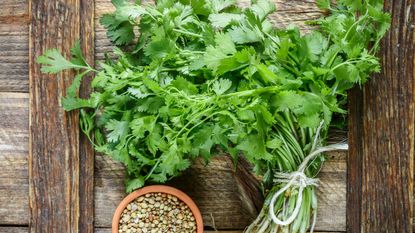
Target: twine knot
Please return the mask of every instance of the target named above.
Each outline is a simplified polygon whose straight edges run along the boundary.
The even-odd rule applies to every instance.
[[[317,130],[313,145],[310,153],[303,161],[297,169],[299,170],[289,173],[276,172],[274,182],[279,183],[286,183],[286,185],[273,195],[270,204],[269,215],[275,224],[279,225],[284,226],[288,225],[293,222],[298,215],[301,207],[302,201],[303,192],[306,187],[311,186],[318,186],[318,179],[314,178],[307,177],[305,173],[308,163],[318,155],[324,152],[338,150],[347,150],[349,145],[342,143],[329,145],[324,147],[320,147],[316,148],[320,130],[324,122],[321,122]],[[284,221],[279,219],[276,215],[274,208],[275,202],[279,196],[283,194],[283,193],[290,188],[298,188],[298,193],[296,205],[291,215],[286,219]],[[311,225],[310,233],[313,232],[316,220],[316,210],[314,213],[312,227]]]

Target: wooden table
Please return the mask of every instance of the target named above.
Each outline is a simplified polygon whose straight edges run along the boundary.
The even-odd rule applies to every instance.
[[[83,48],[90,62],[99,62],[105,52],[111,51],[111,46],[98,20],[101,15],[114,9],[108,0],[63,0],[57,1],[25,0],[2,0],[0,10],[0,232],[110,232],[111,217],[116,206],[124,196],[124,168],[104,155],[94,155],[77,128],[77,116],[73,113],[68,114],[59,108],[59,97],[73,74],[69,72],[59,75],[59,79],[40,74],[39,68],[34,62],[36,57],[47,48],[56,47],[66,53],[76,39],[81,38]],[[355,146],[349,161],[354,166],[347,168],[347,153],[331,153],[320,174],[321,184],[319,188],[319,206],[317,230],[323,232],[346,232],[346,205],[347,169],[349,173],[349,204],[347,225],[349,232],[360,232],[359,225],[363,232],[386,232],[377,229],[394,229],[388,232],[411,232],[413,186],[413,171],[414,101],[410,96],[415,87],[410,75],[414,67],[409,63],[402,71],[410,79],[394,81],[392,88],[399,84],[405,84],[408,89],[383,94],[385,98],[399,95],[401,101],[398,107],[413,112],[390,111],[389,116],[402,117],[402,122],[390,122],[392,131],[386,130],[383,136],[391,140],[396,140],[391,136],[401,134],[400,140],[408,141],[377,157],[385,164],[371,164],[367,156],[372,150],[358,139],[365,132],[363,142],[369,141],[370,135],[378,136],[370,125],[369,116],[365,110],[371,108],[361,103],[371,103],[376,107],[384,102],[368,101],[376,98],[373,93],[356,91],[350,100],[358,107],[352,108],[351,123],[355,122],[351,132],[351,146]],[[226,156],[218,156],[207,167],[199,161],[182,177],[170,183],[180,188],[194,198],[203,213],[206,229],[231,233],[240,232],[256,216],[255,198],[247,198],[248,191],[243,186],[240,173],[235,173]],[[291,1],[275,0],[279,12],[271,17],[275,23],[284,26],[292,22],[300,26],[305,33],[310,29],[303,24],[305,20],[316,18],[322,14],[311,1]],[[388,7],[400,12],[397,17],[406,15],[406,21],[394,19],[398,23],[396,27],[413,33],[413,29],[408,28],[402,24],[414,25],[413,11],[414,1],[390,1]],[[376,192],[376,187],[383,187],[391,193],[384,192],[384,198],[390,202],[384,203],[369,199],[361,205],[366,196]],[[409,34],[401,44],[408,53],[403,54],[399,61],[406,59],[413,60],[413,45],[405,47],[414,38]],[[382,181],[386,176],[404,187],[394,191],[393,183],[382,186],[382,182],[372,185],[372,181]],[[390,211],[392,219],[382,226],[367,213],[371,213],[376,218],[385,219],[384,209]],[[393,172],[377,173],[376,166],[390,167]],[[388,156],[389,152],[401,156],[398,162],[396,156]],[[393,30],[392,35],[400,36],[399,31]],[[385,107],[394,106],[398,102],[391,102]],[[411,11],[404,8],[412,3]],[[389,55],[396,50],[382,52]],[[383,130],[386,125],[378,124]],[[405,227],[394,225],[398,222]],[[247,5],[246,0],[239,3]],[[369,130],[363,131],[358,126]]]

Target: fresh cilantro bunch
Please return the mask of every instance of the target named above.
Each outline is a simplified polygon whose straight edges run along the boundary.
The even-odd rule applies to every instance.
[[[311,150],[320,122],[324,122],[318,145],[324,145],[333,114],[345,114],[346,91],[355,85],[364,83],[372,72],[379,72],[379,59],[375,56],[379,43],[389,26],[390,16],[382,11],[383,3],[379,0],[364,0],[358,1],[338,0],[334,6],[327,0],[318,0],[317,3],[329,16],[310,22],[320,27],[306,35],[302,35],[297,27],[275,28],[266,17],[275,11],[275,4],[267,0],[254,1],[250,8],[240,9],[233,0],[160,0],[154,5],[131,4],[122,0],[112,0],[117,10],[102,17],[101,22],[108,31],[107,35],[116,46],[115,50],[116,58],[108,58],[99,64],[99,70],[95,70],[84,61],[78,42],[72,50],[72,59],[67,60],[56,50],[50,50],[38,59],[44,73],[56,73],[66,69],[80,70],[61,102],[67,111],[81,109],[81,129],[87,135],[97,151],[108,155],[125,165],[128,177],[127,186],[128,192],[152,182],[165,182],[185,170],[196,157],[202,157],[207,161],[220,149],[229,153],[235,160],[240,156],[245,156],[254,166],[256,172],[264,177],[265,187],[274,186],[268,194],[269,197],[284,184],[273,182],[274,172],[294,172]],[[287,226],[277,226],[266,216],[268,199],[258,219],[248,230],[255,232],[287,231],[292,232],[306,232],[316,204],[315,187],[306,187],[300,214],[293,223]],[[298,193],[291,190],[276,202],[277,213],[283,218],[291,214]],[[76,96],[83,76],[93,71],[92,93],[86,100]],[[309,164],[305,173],[311,177],[317,175],[324,158],[320,156]]]

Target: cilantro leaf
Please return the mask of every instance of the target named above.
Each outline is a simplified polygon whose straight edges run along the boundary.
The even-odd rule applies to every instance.
[[[237,22],[243,19],[244,17],[243,15],[230,13],[219,13],[217,14],[213,14],[209,15],[209,19],[212,24],[215,28],[224,28],[233,22]]]
[[[316,5],[321,9],[325,10],[329,9],[331,4],[330,1],[331,0],[316,0]]]
[[[198,93],[198,88],[192,83],[187,80],[181,76],[177,78],[178,79],[172,81],[171,84],[173,86],[178,89],[178,90],[183,91],[188,94],[193,95]]]
[[[132,192],[137,189],[143,187],[145,182],[143,177],[139,176],[141,177],[132,178],[134,179],[129,179],[126,183],[126,190],[128,193]]]
[[[216,73],[218,69],[218,67],[222,65],[223,64],[222,60],[229,57],[228,56],[228,55],[232,55],[236,53],[237,52],[234,44],[228,34],[217,33],[215,37],[216,47],[210,46],[207,47],[206,52],[204,56],[204,61],[206,65],[209,69],[211,69]]]
[[[260,41],[263,38],[260,36],[261,32],[256,28],[251,28],[247,26],[233,26],[228,32],[233,41],[238,44],[242,44],[256,42]]]
[[[107,30],[107,35],[113,43],[119,46],[124,45],[130,43],[134,39],[135,35],[134,30],[134,26],[131,22],[142,15],[146,13],[146,12],[141,6],[137,5],[131,5],[121,1],[117,2],[112,2],[116,8],[116,12],[109,14],[105,14],[101,17],[100,22]]]
[[[128,122],[126,121],[120,121],[113,119],[111,119],[105,126],[105,128],[108,132],[107,136],[107,140],[110,142],[116,142],[120,140],[125,137],[128,133],[129,131]]]
[[[266,149],[265,144],[262,139],[259,135],[251,134],[237,145],[236,149],[243,151],[244,153],[250,161],[254,161],[258,159],[269,160],[267,161],[272,160],[272,155],[268,153]]]
[[[150,42],[144,50],[145,55],[148,56],[153,59],[160,59],[164,58],[170,54],[174,53],[175,49],[175,45],[173,41],[172,41],[167,38],[164,38],[159,40]]]
[[[42,64],[41,72],[45,73],[54,74],[55,74],[64,70],[71,69],[82,69],[82,68],[86,69],[89,68],[83,65],[75,64],[70,61],[66,60],[57,49],[50,49],[52,50],[47,50],[43,55],[38,57],[37,59],[37,63]]]
[[[129,123],[129,125],[131,129],[133,134],[138,138],[142,138],[144,137],[146,132],[152,132],[155,126],[157,118],[153,116],[146,116],[144,117],[136,118]]]
[[[214,10],[214,13],[216,13],[220,12],[225,9],[229,7],[234,6],[236,4],[236,0],[212,0],[211,3]]]
[[[219,79],[213,83],[213,90],[217,95],[221,95],[227,91],[232,85],[232,81],[231,81],[227,79]]]
[[[250,8],[254,14],[261,20],[262,20],[267,16],[276,10],[275,4],[273,1],[269,0],[259,0],[254,4]]]

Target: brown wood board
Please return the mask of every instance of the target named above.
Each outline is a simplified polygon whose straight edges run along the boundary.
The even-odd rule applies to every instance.
[[[80,170],[80,182],[81,192],[85,193],[80,200],[80,211],[82,220],[80,223],[79,229],[86,233],[94,231],[94,163],[94,159],[95,159],[93,147],[86,136],[81,132],[79,143],[79,154],[80,158],[79,162]],[[80,35],[83,54],[87,55],[85,60],[90,64],[95,64],[95,43],[94,23],[95,9],[95,2],[88,0],[82,0],[80,8],[81,14],[81,22]],[[93,76],[89,75],[83,78],[84,81],[81,85],[80,92],[80,97],[84,98],[88,96],[90,88],[89,83]]]
[[[1,84],[0,91],[28,92],[28,25],[5,25],[0,23],[0,80]]]
[[[381,73],[373,77],[364,87],[362,93],[358,93],[351,97],[351,114],[349,120],[351,130],[350,135],[349,174],[349,193],[347,213],[348,232],[412,232],[413,204],[414,154],[415,89],[414,64],[414,48],[415,0],[390,0],[385,2],[386,11],[392,12],[392,26],[382,43],[380,52],[382,69]]]
[[[0,224],[20,224],[28,224],[28,181],[28,165],[27,161],[28,155],[28,95],[25,93],[0,93],[0,182]]]
[[[28,35],[29,29],[28,4],[28,0],[2,0],[0,10],[0,84],[0,91],[11,92],[28,92],[28,56],[29,52],[28,47]]]
[[[40,66],[36,62],[37,57],[50,48],[57,48],[67,55],[77,39],[82,38],[81,44],[85,51],[93,46],[93,39],[81,37],[86,33],[91,33],[93,22],[90,15],[93,10],[93,5],[88,4],[88,0],[58,0],[54,1],[38,0],[31,0],[29,4],[31,25],[29,49],[30,72],[29,70],[30,92],[29,174],[30,184],[29,196],[30,204],[30,232],[93,232],[92,190],[93,178],[86,169],[91,169],[93,165],[84,165],[80,166],[80,162],[91,161],[90,159],[85,160],[86,146],[80,145],[78,119],[77,112],[66,113],[61,107],[60,98],[64,93],[74,75],[74,72],[63,72],[57,75],[45,75],[40,70]],[[87,177],[82,176],[86,171]]]
[[[16,93],[0,93],[4,96],[0,98],[0,126],[6,125],[0,132],[0,161],[7,161],[0,165],[0,170],[5,171],[0,177],[0,224],[24,225],[28,223],[28,212],[27,205],[28,201],[27,160],[28,148],[17,143],[27,144],[28,136],[28,128],[23,125],[28,122],[28,109],[20,106],[29,104],[27,99],[22,96],[12,97]],[[0,41],[2,45],[0,49],[0,91],[28,92],[28,25],[29,20],[27,1],[19,0],[15,1],[3,0],[0,12]],[[322,174],[322,190],[330,196],[325,199],[320,198],[320,208],[319,229],[325,231],[334,230],[345,231],[345,209],[346,201],[344,196],[346,192],[345,173],[346,164],[343,156],[336,163],[328,162],[323,169],[327,169],[327,176],[339,177],[332,181],[326,181],[324,170]],[[123,196],[123,171],[122,167],[114,163],[108,158],[103,159],[99,155],[95,164],[97,171],[95,184],[97,188],[95,192],[96,226],[110,226],[107,220],[111,218],[114,207]],[[405,62],[403,57],[409,56],[414,49],[410,46],[402,50],[402,42],[410,43],[411,32],[405,34],[404,31],[410,31],[413,24],[413,1],[407,1],[408,6],[412,4],[410,8],[403,6],[396,6],[398,1],[392,2],[387,5],[396,11],[395,25],[399,25],[394,32],[403,34],[391,36],[383,45],[394,47],[388,52],[390,57],[383,63],[390,63],[390,68],[395,70],[387,74],[400,75],[396,72],[398,65],[391,60],[390,54],[400,54],[395,56],[400,58],[399,62],[401,68],[407,72],[410,72],[409,77],[413,77],[413,66],[411,72],[411,62]],[[276,0],[279,12],[272,16],[272,20],[277,24],[286,25],[290,22],[298,24],[305,33],[309,28],[304,24],[304,20],[318,17],[322,13],[317,10],[312,0],[302,1],[290,1]],[[104,12],[110,11],[112,7],[107,0],[96,0],[95,26],[90,26],[95,29],[96,37],[84,30],[83,34],[91,36],[83,45],[84,50],[91,51],[94,46],[86,47],[91,44],[91,38],[95,43],[95,52],[89,54],[95,54],[95,59],[101,59],[105,51],[111,51],[111,45],[106,38],[104,29],[97,22],[100,15]],[[241,207],[240,202],[234,200],[239,198],[237,189],[233,189],[227,195],[225,190],[219,190],[221,198],[213,198],[217,190],[210,190],[192,194],[196,200],[200,199],[202,207],[211,212],[220,211],[219,207],[234,208]],[[360,229],[359,217],[364,213],[370,226],[374,220],[368,216],[376,212],[363,213],[362,200],[362,195],[349,195],[348,199],[356,208],[349,208],[348,229]],[[362,190],[358,188],[360,175],[356,169],[362,168],[363,161],[367,166],[370,161],[364,161],[363,158],[353,157],[356,161],[349,168],[349,192],[361,194]],[[239,224],[246,221],[247,217],[238,213],[234,216],[228,212],[224,211],[223,215],[219,214],[215,225],[225,227],[231,227],[227,221],[235,220]],[[236,182],[233,178],[229,178],[230,170],[215,170],[208,167],[201,175],[207,179],[215,175],[210,173],[228,174],[226,183]],[[358,124],[354,123],[356,127],[351,130],[355,136],[353,146],[366,132],[361,132],[363,128]],[[183,186],[190,193],[194,192],[192,187],[187,187],[192,181],[192,171],[179,186]],[[379,196],[371,196],[371,202],[365,206],[373,209],[381,207],[374,203]],[[363,103],[362,99],[356,98],[356,102],[361,101],[360,105],[356,103],[357,111],[365,109],[369,102]],[[81,175],[83,170],[89,172],[83,174],[89,179],[93,176],[92,169],[78,168]],[[406,203],[412,203],[412,197],[402,199],[400,206],[405,208]],[[390,160],[383,158],[374,162],[390,165]],[[213,225],[209,214],[204,217],[208,225]],[[218,182],[214,180],[205,182],[207,188]],[[59,44],[53,47],[70,48],[61,44],[61,40],[53,42]],[[393,93],[408,97],[403,89]],[[88,217],[85,226],[91,226],[92,218]],[[352,113],[354,122],[362,115]],[[413,172],[413,168],[406,167],[404,173]],[[85,10],[89,7],[93,10],[93,6],[86,6],[81,14],[88,14]],[[373,186],[366,186],[366,192],[374,190]],[[221,200],[209,206],[205,206],[207,202],[211,204],[212,200]],[[372,91],[372,96],[383,91],[378,88],[376,92]],[[92,157],[84,157],[85,161],[89,164]],[[65,38],[69,43],[73,42],[76,38]],[[79,144],[79,150],[84,147],[88,150],[87,145]],[[86,201],[90,205],[85,209],[91,211],[91,201]],[[396,80],[389,83],[396,89]],[[226,165],[227,161],[223,160],[219,167]],[[220,218],[225,214],[231,218],[225,219]],[[391,102],[396,103],[397,98],[393,96]],[[357,146],[355,154],[359,153],[359,148],[362,144]],[[397,173],[398,169],[394,167],[392,172]],[[409,102],[395,104],[402,106]],[[399,51],[394,45],[401,46]],[[350,179],[352,172],[355,180]],[[403,162],[408,166],[408,159]],[[92,189],[91,184],[85,189]],[[229,200],[230,205],[223,204]],[[337,166],[343,167],[339,171]],[[405,214],[403,218],[410,218]],[[17,106],[10,107],[11,103]],[[407,182],[403,176],[402,181]],[[62,86],[59,91],[64,91]],[[91,212],[86,214],[91,217]],[[210,192],[204,196],[204,192]],[[89,19],[90,15],[84,17]],[[394,215],[399,214],[392,211]],[[382,171],[375,171],[381,174]],[[412,189],[411,184],[408,189]],[[9,197],[13,197],[12,202]],[[370,162],[374,161],[371,157]],[[407,22],[401,21],[407,19]],[[390,182],[388,187],[392,186]],[[246,4],[245,0],[242,4]],[[405,212],[413,212],[408,210]]]

